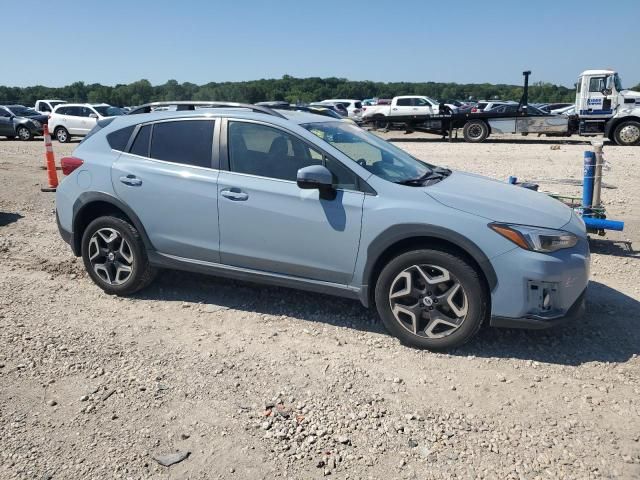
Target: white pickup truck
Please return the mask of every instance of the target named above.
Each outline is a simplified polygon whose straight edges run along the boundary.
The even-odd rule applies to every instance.
[[[390,104],[385,105],[367,106],[364,111],[362,116],[363,120],[373,121],[382,126],[394,120],[394,117],[404,117],[426,115],[436,115],[440,113],[439,104],[436,100],[426,96],[410,95],[398,96],[393,98]],[[446,104],[453,112],[457,111],[457,106]]]

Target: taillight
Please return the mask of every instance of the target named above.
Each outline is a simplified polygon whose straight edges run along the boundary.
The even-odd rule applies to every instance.
[[[471,110],[472,113],[474,113],[478,111],[477,107],[473,107]]]
[[[61,165],[62,171],[65,176],[70,175],[72,172],[83,164],[83,160],[76,157],[63,157],[61,160]]]

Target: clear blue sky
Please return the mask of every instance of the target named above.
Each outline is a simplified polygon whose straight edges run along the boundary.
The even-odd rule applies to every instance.
[[[301,77],[336,76],[355,80],[520,83],[522,70],[532,69],[532,79],[572,86],[578,74],[586,68],[617,68],[627,88],[640,82],[640,0],[457,0],[453,1],[353,0],[80,0],[32,0],[27,3],[5,0],[1,6],[3,49],[0,64],[0,84],[14,86],[42,85],[61,86],[76,81],[111,85],[146,78],[156,85],[171,79],[196,83],[278,78],[285,74]]]

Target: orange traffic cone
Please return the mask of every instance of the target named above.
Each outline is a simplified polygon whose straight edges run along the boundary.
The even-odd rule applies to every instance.
[[[46,123],[43,128],[44,130],[43,132],[46,152],[45,153],[46,165],[48,181],[48,187],[42,187],[41,190],[43,192],[55,192],[57,188],[58,184],[58,180],[57,175],[54,155],[52,147],[51,138],[48,130],[48,126]]]

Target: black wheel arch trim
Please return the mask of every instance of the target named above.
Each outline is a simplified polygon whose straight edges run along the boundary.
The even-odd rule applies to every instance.
[[[141,221],[132,209],[115,196],[104,192],[84,192],[75,201],[73,207],[73,230],[71,233],[71,245],[73,252],[77,257],[81,256],[81,242],[83,232],[79,231],[78,226],[78,221],[81,217],[81,214],[85,209],[98,202],[110,204],[124,213],[131,221],[136,229],[140,234],[143,240],[145,247],[148,251],[155,250]]]
[[[366,253],[367,257],[363,275],[363,296],[368,296],[370,290],[373,286],[376,264],[386,250],[393,245],[403,241],[422,238],[446,242],[455,246],[463,251],[473,259],[481,270],[488,284],[490,291],[493,291],[497,284],[497,276],[488,258],[484,253],[475,243],[459,233],[443,227],[426,224],[400,224],[389,228],[378,235],[369,246]]]

